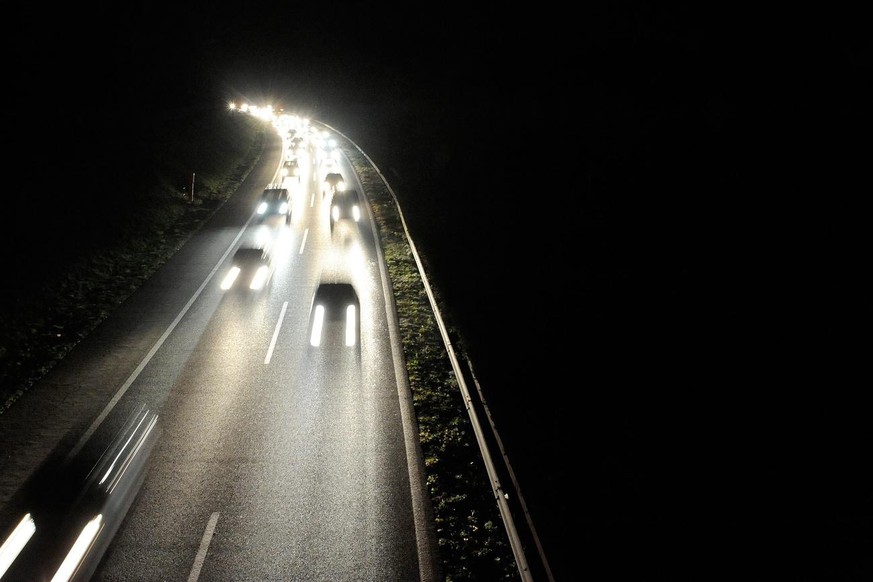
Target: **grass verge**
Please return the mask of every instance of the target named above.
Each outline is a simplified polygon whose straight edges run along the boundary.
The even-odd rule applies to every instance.
[[[248,116],[206,115],[184,126],[187,131],[166,132],[164,154],[155,158],[155,179],[140,196],[142,203],[135,213],[125,217],[129,236],[112,238],[110,243],[85,249],[76,260],[48,275],[39,292],[20,297],[6,307],[0,320],[0,416],[158,269],[162,266],[235,190],[258,161],[269,126]],[[397,306],[401,338],[425,462],[427,489],[432,503],[443,579],[449,582],[515,580],[519,576],[462,397],[393,200],[384,182],[360,152],[344,143],[343,149],[358,174],[373,210]],[[195,197],[191,200],[188,178],[198,167]]]

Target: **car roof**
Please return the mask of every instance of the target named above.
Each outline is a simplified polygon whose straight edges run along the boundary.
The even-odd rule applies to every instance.
[[[274,199],[283,198],[289,198],[291,193],[286,189],[265,189],[262,196],[264,198]]]
[[[234,261],[240,261],[244,262],[255,261],[260,261],[267,256],[267,252],[264,248],[248,247],[237,249],[234,255]]]
[[[337,282],[323,282],[318,285],[313,301],[333,307],[340,307],[352,303],[356,304],[359,303],[358,297],[354,287],[351,283]]]

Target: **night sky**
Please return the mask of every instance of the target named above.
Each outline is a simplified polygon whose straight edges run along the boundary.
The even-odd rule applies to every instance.
[[[792,32],[784,42],[753,15],[639,2],[557,6],[448,3],[380,8],[347,2],[311,6],[277,2],[196,9],[148,3],[103,3],[98,9],[19,7],[4,36],[7,151],[6,172],[16,186],[3,197],[17,225],[38,226],[59,184],[72,188],[57,169],[81,163],[77,153],[106,142],[127,146],[129,136],[148,129],[150,115],[231,100],[279,103],[338,128],[365,150],[391,181],[451,318],[465,334],[474,366],[522,481],[549,531],[566,530],[566,545],[552,548],[558,580],[574,580],[574,569],[592,579],[718,579],[732,577],[805,580],[867,580],[873,571],[869,406],[861,404],[869,374],[854,375],[860,349],[847,339],[864,309],[855,309],[866,261],[853,262],[862,240],[847,191],[871,191],[861,169],[869,164],[870,42],[850,15],[824,22],[815,35]],[[118,178],[123,161],[106,154],[97,183]],[[96,135],[86,119],[99,114],[119,120]],[[802,192],[812,187],[820,193],[813,204]]]

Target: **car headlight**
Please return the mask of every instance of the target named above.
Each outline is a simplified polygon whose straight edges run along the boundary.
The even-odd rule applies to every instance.
[[[225,277],[221,284],[221,289],[226,290],[230,288],[233,284],[237,278],[240,272],[240,268],[234,265]]]
[[[263,266],[259,267],[252,279],[249,288],[253,290],[259,290],[263,288],[268,278],[269,272],[269,268],[265,265],[261,265]]]
[[[257,214],[264,214],[267,210],[268,206],[266,202],[262,202],[258,205],[257,210],[256,209]]]
[[[345,346],[351,346],[355,345],[357,338],[357,311],[355,305],[348,305],[346,309]]]
[[[287,213],[289,208],[289,204],[287,202],[283,202],[280,206],[279,212],[285,214],[283,213]]]

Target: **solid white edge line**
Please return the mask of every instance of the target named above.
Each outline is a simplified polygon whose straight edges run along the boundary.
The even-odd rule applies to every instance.
[[[115,394],[103,410],[86,431],[72,450],[67,456],[67,460],[73,459],[105,419],[170,335],[196,300],[213,278],[241,237],[251,221],[250,217],[213,269],[158,340],[149,351],[133,372]]]
[[[288,303],[286,300],[283,304],[269,347],[264,361],[265,365],[270,363],[270,362],[274,349],[284,318],[287,309]]]
[[[199,579],[200,572],[204,562],[219,516],[219,512],[214,512],[211,516],[204,532],[199,549],[193,564],[188,578],[188,582],[195,582]]]

